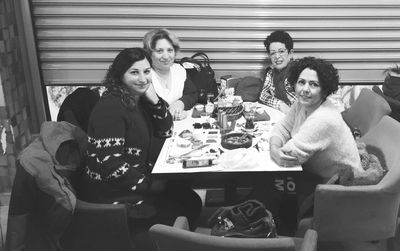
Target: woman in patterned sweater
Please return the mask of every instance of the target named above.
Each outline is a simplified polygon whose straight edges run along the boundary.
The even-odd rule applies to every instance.
[[[151,143],[153,137],[167,137],[171,136],[172,117],[167,108],[166,102],[157,95],[151,81],[151,59],[142,48],[126,48],[117,55],[110,67],[105,78],[104,83],[106,90],[92,112],[90,117],[88,129],[88,163],[84,172],[84,181],[82,185],[81,198],[89,202],[104,203],[129,203],[128,215],[132,220],[133,231],[137,232],[146,231],[148,227],[155,223],[172,224],[177,215],[186,215],[178,200],[185,191],[175,194],[166,189],[155,192],[151,187],[151,171],[152,163],[148,160],[152,150]]]
[[[285,113],[287,113],[290,107],[296,99],[293,87],[288,83],[287,78],[288,63],[289,63],[293,56],[293,41],[291,37],[287,32],[280,30],[272,32],[265,40],[264,44],[271,61],[271,66],[266,69],[264,85],[259,97],[259,102],[279,110]]]

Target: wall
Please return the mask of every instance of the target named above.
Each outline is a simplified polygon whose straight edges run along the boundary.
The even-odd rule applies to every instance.
[[[31,138],[31,131],[30,127],[31,123],[30,114],[30,110],[27,103],[27,82],[24,76],[23,59],[19,45],[19,35],[17,27],[17,23],[14,12],[15,8],[13,0],[0,0],[0,143],[0,193],[10,191],[15,172],[16,155],[27,145]]]

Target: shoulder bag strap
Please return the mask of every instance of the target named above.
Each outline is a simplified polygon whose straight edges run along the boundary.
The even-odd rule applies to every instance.
[[[209,62],[210,62],[209,58],[205,52],[199,51],[200,52],[196,52],[191,58],[195,60],[195,59],[200,57],[202,62],[204,63],[204,66],[209,66]]]

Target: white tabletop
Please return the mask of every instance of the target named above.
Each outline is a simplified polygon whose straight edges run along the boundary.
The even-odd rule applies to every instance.
[[[257,134],[256,132],[257,137],[253,141],[258,142],[262,142],[263,147],[259,147],[259,151],[253,151],[256,160],[251,167],[246,167],[224,168],[219,164],[207,167],[183,168],[182,162],[175,162],[167,161],[172,156],[180,155],[191,150],[191,148],[181,148],[177,146],[176,141],[178,139],[181,132],[186,129],[196,133],[208,134],[206,129],[194,129],[193,124],[197,122],[205,122],[198,118],[192,118],[190,110],[188,114],[187,118],[181,121],[174,121],[174,136],[166,140],[155,165],[152,172],[154,174],[170,174],[208,172],[277,172],[298,171],[302,171],[301,166],[291,167],[290,168],[278,166],[275,162],[271,160],[268,144],[269,133],[274,123],[278,121],[284,117],[284,114],[277,110],[267,106],[258,103],[254,103],[257,104],[258,112],[261,109],[266,111],[270,117],[270,121],[264,121],[256,122],[259,128],[264,128]],[[244,118],[240,118],[237,122],[235,131],[240,131],[240,125],[245,123]],[[231,151],[220,147],[218,148],[225,152]]]

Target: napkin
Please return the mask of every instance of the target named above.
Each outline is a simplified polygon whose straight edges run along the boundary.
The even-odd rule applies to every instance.
[[[256,167],[258,167],[258,159],[259,159],[257,150],[256,149],[252,147],[253,148],[239,148],[227,151],[222,154],[219,159],[219,165],[225,169],[252,169]]]
[[[264,109],[260,114],[257,110],[255,113],[255,116],[254,121],[268,121],[270,120],[270,116],[268,114]]]

